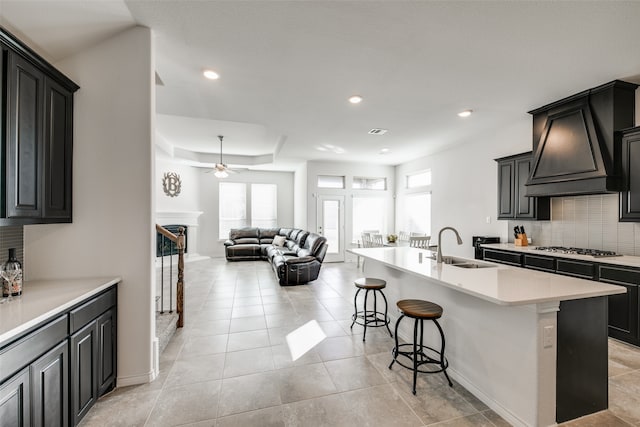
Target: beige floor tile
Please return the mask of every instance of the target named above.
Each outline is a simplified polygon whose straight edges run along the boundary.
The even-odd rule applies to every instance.
[[[401,397],[399,393],[389,384],[377,386],[348,392],[341,394],[341,395],[358,419],[357,424],[375,427],[375,426],[384,427],[388,426],[401,427],[405,426],[409,427],[422,425],[422,422]]]
[[[191,423],[215,418],[219,395],[220,393],[221,381],[216,381],[202,382],[178,387],[164,388],[159,396],[155,406],[149,417],[147,425],[155,427],[172,426]]]
[[[610,411],[603,411],[590,415],[565,423],[559,424],[559,426],[568,427],[626,427],[633,426],[616,416]]]
[[[248,331],[263,329],[266,329],[266,323],[265,319],[263,315],[259,316],[245,317],[235,318],[231,319],[230,324],[229,333],[232,333]]]
[[[278,374],[274,372],[269,372],[225,379],[223,380],[220,400],[218,412],[218,417],[223,417],[229,415],[280,405],[281,403],[279,389]]]
[[[365,356],[328,361],[324,363],[334,383],[339,391],[353,390],[382,384],[387,382],[386,380],[370,362]]]
[[[269,346],[270,345],[268,333],[266,329],[261,330],[234,333],[229,335],[227,351],[231,352]]]
[[[285,425],[282,412],[282,408],[280,406],[270,408],[247,412],[218,419],[217,427],[284,427]]]
[[[142,392],[137,390],[137,386],[121,388],[101,398],[83,419],[80,425],[82,427],[88,427],[117,426],[128,427],[143,426],[152,410],[161,391],[159,390],[146,391]]]
[[[168,377],[165,383],[165,387],[172,387],[206,381],[221,379],[224,365],[225,356],[224,352],[219,354],[188,357],[178,359],[174,364]]]
[[[280,394],[282,403],[289,403],[332,394],[338,392],[326,368],[321,362],[317,364],[301,366],[278,370]]]
[[[490,410],[483,411],[482,413],[494,426],[499,427],[510,427],[511,425],[499,415],[492,410],[488,409]]]
[[[321,358],[323,361],[352,357],[364,355],[364,351],[361,345],[354,345],[351,337],[345,336],[339,337],[330,337],[321,342],[316,348]]]
[[[270,347],[262,347],[255,349],[245,350],[234,352],[227,352],[225,356],[223,377],[227,378],[246,375],[254,373],[270,371],[275,369],[272,353]]]
[[[226,319],[222,320],[213,320],[195,323],[188,323],[185,329],[186,333],[191,337],[195,336],[218,335],[228,334],[231,321]]]
[[[609,339],[609,360],[634,370],[640,369],[640,351],[635,347],[625,343],[613,339]]]
[[[312,364],[322,362],[316,350],[312,349],[297,359],[293,360],[291,353],[287,344],[282,344],[271,347],[276,369],[286,368],[296,366]]]
[[[236,318],[256,316],[264,315],[264,311],[262,305],[247,305],[245,306],[236,306],[232,309],[231,318]]]
[[[480,413],[467,416],[453,419],[433,424],[426,424],[433,427],[494,427],[494,425],[485,417]]]
[[[356,416],[344,400],[341,395],[332,395],[283,405],[283,415],[286,427],[352,427],[357,425],[358,420]]]
[[[227,350],[227,343],[229,335],[224,334],[222,335],[213,335],[192,337],[188,338],[183,346],[178,358],[185,358],[203,355],[223,353]]]

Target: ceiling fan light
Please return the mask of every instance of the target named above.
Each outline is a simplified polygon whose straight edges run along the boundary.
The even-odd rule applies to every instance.
[[[219,78],[219,74],[212,70],[208,69],[203,71],[203,75],[208,79],[212,80],[216,80]]]
[[[226,178],[230,175],[224,170],[216,170],[214,174],[217,178]]]

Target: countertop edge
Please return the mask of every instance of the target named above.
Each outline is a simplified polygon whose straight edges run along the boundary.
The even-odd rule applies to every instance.
[[[347,252],[378,262],[381,264],[423,279],[431,281],[440,285],[475,297],[502,306],[513,306],[511,307],[530,305],[551,302],[556,302],[606,296],[626,293],[626,288],[617,285],[605,284],[611,289],[608,291],[600,290],[577,293],[561,297],[536,298],[524,301],[502,300],[491,297],[485,294],[480,293],[431,277],[427,276],[395,264],[373,257],[361,252],[362,248],[347,249]],[[496,265],[496,268],[512,269],[517,267],[512,267],[496,263],[491,263]],[[577,279],[587,282],[589,281],[585,279]],[[387,248],[391,250],[396,248]],[[549,275],[554,273],[545,273]],[[475,261],[470,259],[469,261]]]
[[[9,341],[18,335],[63,312],[77,304],[85,300],[122,281],[120,277],[104,278],[105,282],[90,290],[50,310],[39,315],[0,335],[0,347]],[[104,280],[101,278],[88,278],[84,279],[68,279],[73,281],[86,280]],[[49,281],[38,280],[40,281],[27,282],[24,284],[35,284]]]

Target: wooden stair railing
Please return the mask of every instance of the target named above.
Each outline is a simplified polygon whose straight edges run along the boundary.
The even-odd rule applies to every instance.
[[[184,231],[185,231],[184,227],[179,227],[177,236],[160,225],[156,224],[156,231],[161,234],[176,244],[176,246],[178,253],[178,273],[176,293],[176,309],[178,316],[178,318],[176,326],[180,328],[183,327],[184,321],[184,258],[185,238]]]

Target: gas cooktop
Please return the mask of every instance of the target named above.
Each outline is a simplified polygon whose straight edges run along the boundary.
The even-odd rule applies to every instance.
[[[569,247],[553,246],[547,247],[537,247],[534,249],[549,252],[565,254],[588,255],[598,258],[601,257],[610,257],[623,256],[612,251],[607,251],[595,249],[589,249]]]

